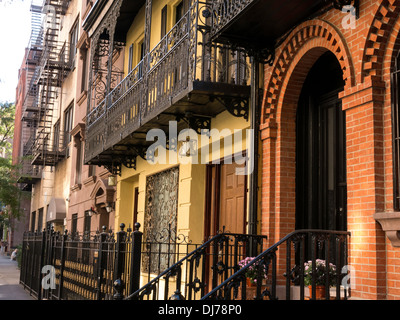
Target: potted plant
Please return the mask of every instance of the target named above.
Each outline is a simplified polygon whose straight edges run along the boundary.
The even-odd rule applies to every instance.
[[[315,264],[315,274],[316,296],[317,299],[322,299],[325,297],[326,287],[326,283],[327,275],[329,275],[329,287],[333,286],[336,274],[336,266],[331,263],[330,262],[328,267],[325,260],[316,259]],[[313,273],[312,266],[312,262],[311,260],[304,263],[304,284],[309,287],[310,295],[311,297]]]
[[[247,268],[245,274],[248,286],[256,286],[257,284],[258,272],[259,272],[260,264],[261,263],[257,262]],[[251,262],[254,258],[255,257],[246,257],[245,259],[241,260],[238,264],[241,269]],[[267,277],[267,270],[265,265],[263,265],[263,268],[261,276],[263,280],[268,278]]]

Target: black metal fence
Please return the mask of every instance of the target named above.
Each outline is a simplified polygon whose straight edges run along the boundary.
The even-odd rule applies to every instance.
[[[239,269],[239,261],[248,256],[252,248],[261,253],[267,236],[221,233],[202,244],[194,244],[185,235],[177,235],[169,228],[157,234],[147,235],[146,241],[142,242],[142,234],[137,223],[134,231],[128,229],[125,233],[123,223],[119,232],[113,233],[104,229],[102,233],[80,235],[56,232],[50,229],[34,233],[25,233],[23,243],[20,283],[38,299],[67,300],[79,300],[144,299],[161,300],[170,298],[179,296],[189,300],[199,299],[207,292],[219,284]]]
[[[289,234],[278,242],[257,256],[248,260],[242,268],[233,274],[201,298],[203,300],[275,300],[279,299],[290,300],[328,300],[332,299],[341,300],[347,300],[350,294],[350,276],[348,266],[348,245],[350,233],[344,231],[310,230],[297,230]],[[250,273],[256,283],[251,287],[247,282]],[[317,293],[322,289],[321,295]]]
[[[142,234],[139,230],[140,225],[136,223],[134,232],[130,228],[125,232],[121,223],[121,230],[115,234],[104,229],[101,233],[82,235],[62,234],[49,229],[39,233],[28,233],[24,235],[21,268],[21,284],[39,299],[74,300],[120,300],[124,299],[143,300],[172,300],[224,299],[228,300],[265,299],[273,300],[278,299],[347,299],[350,293],[347,284],[342,282],[348,277],[348,243],[350,232],[315,230],[297,230],[265,250],[267,236],[220,233],[200,245],[191,243],[186,236],[173,234],[170,229],[142,240]],[[326,288],[322,296],[318,298],[317,289],[320,285]],[[250,278],[256,284],[247,283]]]
[[[268,236],[257,235],[235,234],[222,232],[211,238],[184,256],[162,272],[157,277],[149,278],[145,285],[125,298],[129,300],[198,300],[211,290],[220,284],[240,269],[241,261],[245,260],[249,255],[262,252]]]
[[[41,232],[29,233],[24,234],[21,263],[20,283],[38,299],[77,300],[106,300],[117,299],[139,289],[141,270],[141,256],[145,256],[150,260],[156,260],[159,255],[165,253],[157,247],[163,248],[172,243],[152,242],[152,251],[148,251],[148,244],[142,242],[142,234],[139,230],[140,224],[136,224],[134,231],[129,228],[124,232],[125,225],[121,224],[121,230],[115,234],[103,228],[103,232],[82,235],[76,234],[55,232],[51,229],[46,229]],[[181,246],[188,247],[189,243],[172,244],[181,248],[176,252],[185,251]],[[171,237],[164,241],[172,241]]]

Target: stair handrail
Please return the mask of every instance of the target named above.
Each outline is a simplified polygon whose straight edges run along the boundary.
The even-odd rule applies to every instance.
[[[133,299],[138,298],[142,291],[144,296],[148,291],[152,291],[154,286],[163,277],[170,275],[176,275],[176,271],[178,267],[182,266],[183,263],[190,258],[194,257],[198,254],[203,254],[209,244],[222,238],[228,236],[235,236],[242,237],[244,236],[258,238],[261,240],[263,239],[267,240],[267,236],[263,235],[241,234],[231,233],[222,231],[205,242],[200,246],[189,253],[184,257],[167,269],[165,270],[156,277],[146,284],[139,289],[132,293],[128,296],[123,299],[125,300],[129,300]],[[180,273],[178,276],[180,277]]]
[[[202,300],[215,299],[217,292],[222,289],[228,290],[237,289],[240,284],[245,282],[246,280],[245,274],[248,269],[270,255],[275,255],[275,253],[278,249],[278,247],[292,238],[300,234],[306,234],[321,233],[339,235],[347,236],[351,236],[351,232],[346,231],[322,230],[320,229],[300,229],[294,231],[290,233],[261,253],[253,259],[247,264],[236,272],[223,282],[209,292],[200,299]],[[262,299],[264,296],[268,296],[271,299],[276,299],[276,294],[274,285],[272,289],[272,294],[268,289],[261,293],[261,281],[257,281],[257,297]],[[315,296],[315,282],[312,287],[313,287],[313,296]],[[276,282],[276,273],[271,280]],[[300,266],[303,273],[303,266]],[[326,295],[329,295],[329,289]],[[289,278],[289,275],[284,274]],[[304,277],[302,273],[301,278]]]

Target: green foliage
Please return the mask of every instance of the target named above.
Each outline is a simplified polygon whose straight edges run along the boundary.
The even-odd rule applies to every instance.
[[[0,103],[0,155],[2,155],[5,148],[5,155],[11,157],[12,151],[12,140],[14,132],[15,110],[15,104],[6,102],[4,103]]]
[[[329,285],[334,287],[335,282],[336,270],[336,266],[329,262],[329,266],[327,269],[326,260],[316,259],[315,264],[315,279],[316,285],[325,285],[326,283],[327,276],[329,273]],[[312,265],[312,261],[309,261],[304,264],[304,285],[308,286],[312,285],[313,270]]]
[[[0,157],[0,209],[3,213],[0,218],[0,222],[6,223],[12,215],[15,219],[20,217],[19,201],[20,203],[21,192],[17,185],[16,176],[15,171],[16,173],[17,168],[10,163],[9,159],[5,159]]]
[[[246,278],[250,279],[251,283],[257,283],[257,280],[260,275],[261,280],[267,279],[267,270],[266,266],[258,261],[249,266],[246,270],[245,274]],[[245,267],[255,259],[255,257],[246,257],[245,259],[241,260],[238,264],[240,268],[244,268]]]
[[[15,109],[15,105],[11,103],[0,103],[0,210],[2,213],[0,216],[0,224],[8,225],[11,216],[14,218],[19,218],[20,216],[19,204],[21,195],[21,192],[17,185],[17,166],[12,165],[11,154],[12,156],[12,142],[14,130]]]

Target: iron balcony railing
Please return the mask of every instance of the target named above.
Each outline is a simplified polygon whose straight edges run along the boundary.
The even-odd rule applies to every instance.
[[[188,94],[193,88],[194,83],[199,82],[231,84],[245,86],[249,83],[250,70],[248,57],[242,51],[210,42],[211,4],[205,1],[197,1],[152,50],[145,55],[142,61],[106,96],[99,102],[95,106],[87,115],[87,126],[85,150],[85,162],[89,162],[105,150],[112,148],[115,144],[128,136],[143,125],[160,114]]]
[[[44,128],[37,131],[32,147],[32,164],[46,166],[51,166],[56,164],[62,159],[66,156],[66,151],[69,141],[70,137],[69,132],[57,131],[47,132]]]
[[[211,31],[211,35],[215,36],[219,32],[226,26],[230,23],[240,14],[247,8],[252,4],[258,0],[212,0],[212,5],[213,21]]]
[[[351,286],[348,282],[350,269],[348,265],[348,250],[349,232],[318,230],[298,230],[291,233],[254,258],[243,267],[232,275],[219,285],[202,297],[202,300],[261,300],[265,299],[272,300],[283,299],[290,300],[294,299],[299,300],[309,299],[313,300],[317,299],[316,290],[318,284],[325,287],[325,293],[320,299],[329,299],[333,298],[339,300],[348,298]],[[251,293],[246,283],[246,278],[249,270],[253,270],[253,274],[256,274],[256,286]],[[306,278],[309,287],[307,296],[305,288]],[[335,294],[331,296],[330,287],[334,287]]]
[[[19,165],[19,175],[18,182],[21,183],[33,184],[35,181],[42,178],[42,167],[32,165],[31,162],[32,161],[31,157],[25,157],[20,160]]]

